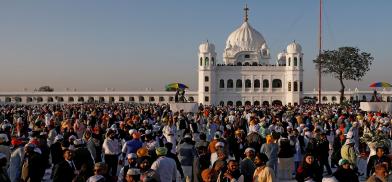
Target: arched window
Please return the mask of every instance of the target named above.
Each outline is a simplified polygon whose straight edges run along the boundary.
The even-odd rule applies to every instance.
[[[291,91],[291,82],[288,82],[288,91]]]
[[[259,64],[257,62],[253,62],[252,65],[253,66],[257,66]]]
[[[93,97],[89,97],[88,100],[89,104],[90,103],[94,102],[94,98]]]
[[[219,83],[219,88],[224,88],[224,80],[222,78]]]
[[[101,103],[105,102],[105,101],[104,97],[99,97],[99,102]]]
[[[328,101],[327,97],[325,96],[323,96],[322,99],[322,101]]]
[[[263,88],[269,88],[269,80],[265,79],[263,81]]]
[[[254,79],[254,88],[260,88],[260,80],[256,79],[255,81]]]
[[[237,62],[236,65],[238,66],[242,66],[242,63],[241,62]]]
[[[215,61],[214,57],[210,58],[212,59],[211,62],[212,60],[212,65],[215,65]]]
[[[209,97],[207,96],[205,96],[204,100],[205,102],[209,102]]]
[[[68,100],[68,102],[74,102],[74,98],[73,97],[69,97]]]
[[[149,97],[149,102],[154,102],[155,100],[155,98],[153,97]]]
[[[333,103],[334,102],[338,99],[334,96],[332,98]]]
[[[251,104],[251,102],[250,101],[247,101],[246,100],[245,105],[250,106]]]
[[[245,66],[250,66],[250,63],[248,62],[246,62],[242,65]]]
[[[242,102],[241,101],[237,101],[236,104],[236,106],[242,106]]]
[[[58,97],[57,100],[59,102],[64,102],[64,101],[63,97]]]
[[[205,57],[205,66],[209,66],[209,58],[207,57]]]
[[[133,97],[129,97],[129,101],[132,102],[136,101],[135,100],[135,98]]]
[[[84,102],[84,98],[83,97],[79,97],[78,100],[78,102]]]
[[[209,82],[209,77],[207,76],[205,76],[204,79],[205,82]]]
[[[30,97],[28,97],[27,100],[28,104],[30,102],[32,102],[32,98]]]
[[[300,56],[300,66],[303,66],[302,56],[301,58]]]
[[[295,92],[298,91],[298,82],[296,80],[294,83],[294,90]]]
[[[6,97],[5,100],[5,102],[8,102],[6,103],[11,102],[11,98],[10,97]]]
[[[289,63],[288,61],[288,66],[292,65],[291,64],[291,57],[289,57],[288,59]]]
[[[15,101],[19,103],[19,102],[23,102],[22,101],[21,97],[17,97],[16,96]]]
[[[260,102],[258,101],[254,101],[254,105],[257,106],[261,105],[260,104]]]
[[[227,82],[227,88],[233,88],[233,80],[231,79],[230,78]]]
[[[200,66],[202,66],[203,59],[204,58],[200,57]]]
[[[233,106],[233,101],[228,101],[227,104],[229,106]]]
[[[250,55],[245,55],[244,58],[250,58]]]
[[[269,102],[267,101],[263,101],[262,105],[264,106],[268,106],[269,104]]]
[[[224,106],[224,101],[220,101],[219,104],[220,106]]]
[[[166,101],[165,100],[164,97],[160,96],[162,97],[159,97],[159,101],[162,102]]]
[[[297,66],[297,57],[294,57],[294,66]]]
[[[204,90],[205,92],[209,92],[209,87],[207,86],[206,85]]]
[[[109,97],[109,102],[111,103],[115,102],[115,101],[114,97]]]
[[[124,97],[119,97],[119,101],[122,102],[126,101],[125,100]]]
[[[47,102],[53,102],[53,98],[52,97],[48,97],[47,100]]]
[[[236,82],[236,88],[242,88],[242,80],[241,79],[237,79]]]
[[[281,106],[282,104],[283,103],[279,100],[274,100],[272,103],[272,105],[277,106]]]
[[[251,80],[247,79],[245,81],[245,88],[251,88]]]
[[[367,101],[367,98],[364,94],[362,97],[362,101]]]
[[[282,81],[279,79],[274,79],[272,83],[272,88],[282,88]]]
[[[140,102],[144,102],[145,100],[143,96],[139,96],[139,100]]]

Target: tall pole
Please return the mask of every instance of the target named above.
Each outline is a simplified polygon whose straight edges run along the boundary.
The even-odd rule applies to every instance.
[[[322,0],[320,0],[319,11],[319,56],[321,55],[322,51]],[[322,101],[321,98],[321,60],[319,60],[318,69],[318,99],[320,105]]]

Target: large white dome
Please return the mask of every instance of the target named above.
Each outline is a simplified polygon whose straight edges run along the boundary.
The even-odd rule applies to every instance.
[[[231,47],[236,47],[240,49],[241,50],[251,50],[256,51],[260,50],[265,42],[265,41],[262,35],[252,27],[251,27],[247,21],[245,21],[239,28],[230,34],[226,42],[226,48]]]

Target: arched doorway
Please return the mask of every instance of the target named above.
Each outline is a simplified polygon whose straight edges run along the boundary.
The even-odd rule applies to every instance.
[[[155,102],[155,98],[153,97],[149,97],[149,102]]]
[[[105,98],[103,97],[99,97],[99,101],[100,103],[104,103],[105,102]]]
[[[69,97],[68,100],[68,102],[74,102],[74,98],[73,97]]]
[[[109,102],[113,103],[114,101],[115,103],[115,98],[113,97],[109,97]]]
[[[262,105],[265,106],[269,106],[269,102],[267,101],[263,101]]]
[[[254,101],[254,105],[257,106],[261,105],[260,104],[260,102],[258,101]]]
[[[277,106],[281,106],[282,104],[283,103],[279,100],[274,100],[272,103],[272,105]]]
[[[62,97],[57,97],[57,101],[60,102],[64,102],[64,98]]]
[[[42,97],[38,97],[37,100],[37,102],[43,102],[43,98]]]
[[[84,98],[83,97],[79,97],[78,100],[78,102],[84,102]]]
[[[246,101],[245,104],[246,106],[250,106],[251,104],[251,102],[250,101]]]
[[[227,104],[229,106],[233,106],[233,101],[228,101]]]
[[[89,103],[93,103],[94,102],[94,98],[93,97],[89,97],[88,100]]]
[[[220,101],[219,104],[220,106],[224,106],[224,101]]]
[[[242,102],[241,101],[237,101],[236,104],[236,106],[242,106]]]
[[[135,100],[135,98],[133,97],[129,97],[129,101],[132,102],[136,101]]]
[[[48,97],[47,100],[47,102],[53,102],[53,98],[52,97]]]
[[[15,97],[15,102],[19,103],[22,102],[22,98],[20,97]]]

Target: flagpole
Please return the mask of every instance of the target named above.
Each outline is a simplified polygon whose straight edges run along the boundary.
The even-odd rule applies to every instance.
[[[322,0],[320,0],[319,9],[319,59],[322,52]],[[322,101],[321,98],[321,60],[319,60],[318,67],[318,99],[320,105]]]

